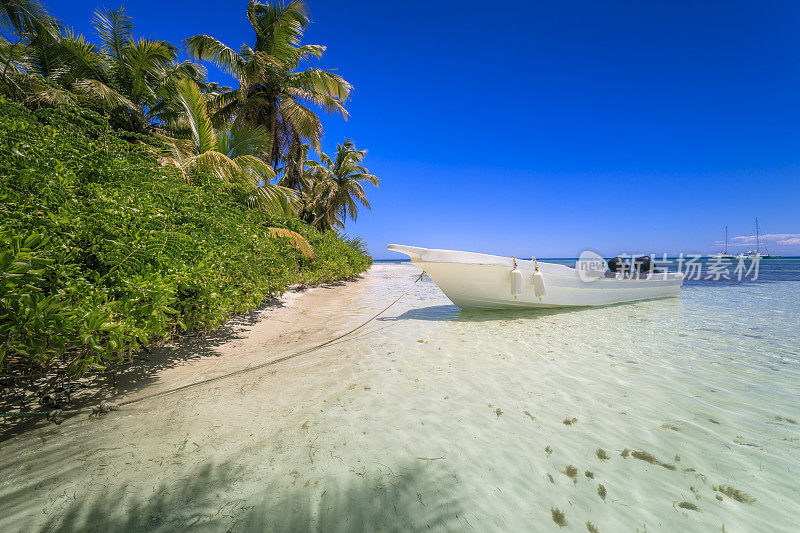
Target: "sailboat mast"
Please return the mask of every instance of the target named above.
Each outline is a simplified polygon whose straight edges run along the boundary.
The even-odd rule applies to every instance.
[[[758,219],[756,216],[756,237],[757,243],[756,252],[759,253],[760,253],[759,235],[759,228]]]
[[[725,229],[725,243],[724,254],[727,255],[728,253],[727,247],[728,245],[728,228],[726,224]]]

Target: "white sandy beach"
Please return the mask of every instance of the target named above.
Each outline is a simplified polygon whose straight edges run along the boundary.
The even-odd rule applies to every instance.
[[[789,530],[800,507],[796,478],[800,461],[796,376],[795,349],[764,317],[750,313],[744,323],[734,310],[747,305],[744,293],[687,291],[683,298],[568,312],[463,314],[454,306],[426,279],[383,316],[360,331],[323,349],[268,367],[161,398],[147,400],[97,418],[81,415],[4,441],[0,455],[0,531],[170,531],[187,528],[210,531],[511,530],[558,530],[552,510],[563,511],[568,531],[585,531],[587,520],[602,531],[675,529],[696,530]],[[149,355],[141,370],[119,379],[119,402],[279,358],[335,337],[371,316],[407,288],[419,271],[411,265],[377,264],[361,280],[287,296],[283,302],[206,338],[185,340]],[[719,309],[724,297],[731,312],[710,321],[699,312],[706,307]],[[792,307],[781,299],[772,301],[772,310]],[[777,286],[757,287],[767,298]]]
[[[329,394],[343,376],[325,376],[338,369],[327,364],[332,360],[346,359],[368,327],[335,345],[284,363],[164,397],[147,400],[97,418],[84,413],[68,418],[61,426],[50,425],[22,434],[4,443],[0,455],[0,501],[3,512],[0,518],[1,531],[62,530],[151,528],[150,515],[158,514],[150,505],[166,504],[165,495],[180,486],[181,498],[228,484],[243,475],[235,459],[245,448],[256,454],[261,441],[291,447],[291,438],[284,425],[289,417],[298,420],[293,429],[306,432],[308,424],[296,410],[300,404],[325,406]],[[235,319],[221,330],[206,337],[184,338],[176,343],[141,354],[134,365],[117,376],[116,389],[123,393],[104,397],[113,403],[135,399],[285,357],[336,337],[368,319],[382,302],[370,293],[381,276],[369,275],[363,279],[289,293],[255,314]],[[167,530],[185,526],[196,520],[187,518],[164,526]],[[306,386],[313,374],[314,390]],[[152,501],[155,494],[161,503]]]

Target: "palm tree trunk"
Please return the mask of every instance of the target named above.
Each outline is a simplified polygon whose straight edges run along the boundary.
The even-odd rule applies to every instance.
[[[270,126],[272,134],[273,145],[272,146],[272,152],[271,156],[273,169],[278,168],[280,154],[279,149],[277,126],[277,109],[273,107],[270,119]]]

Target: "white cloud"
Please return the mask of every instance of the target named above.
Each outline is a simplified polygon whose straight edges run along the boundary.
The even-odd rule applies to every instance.
[[[769,234],[759,235],[758,238],[761,242],[774,242],[779,245],[795,245],[800,244],[800,233],[793,234]],[[756,235],[748,235],[746,236],[736,236],[731,239],[735,245],[756,245]]]

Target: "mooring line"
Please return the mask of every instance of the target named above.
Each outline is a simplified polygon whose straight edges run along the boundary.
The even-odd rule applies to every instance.
[[[284,362],[327,346],[349,335],[362,328],[377,318],[395,304],[412,289],[415,284],[423,278],[424,273],[421,273],[409,286],[409,287],[388,305],[370,318],[356,327],[340,335],[325,342],[295,353],[254,366],[249,367],[215,377],[185,385],[176,388],[129,400],[115,404],[121,407],[142,402],[146,400],[153,399],[169,395],[198,386],[218,381]]]
[[[415,284],[423,278],[423,272],[409,285],[409,287],[388,305],[367,320],[356,327],[334,338],[322,343],[295,353],[254,366],[249,367],[225,374],[185,385],[172,389],[155,393],[138,398],[114,404],[105,400],[101,402],[99,406],[91,408],[94,414],[101,414],[116,410],[121,407],[136,404],[148,400],[166,396],[198,386],[218,381],[280,363],[309,353],[329,345],[349,335],[362,328],[377,318],[395,304],[412,289]],[[84,409],[64,407],[65,408],[55,408],[50,411],[32,411],[21,413],[0,415],[0,418],[13,418],[29,416],[36,414],[45,414],[50,415],[57,412],[56,418],[61,418],[63,412],[75,411],[79,412]]]

